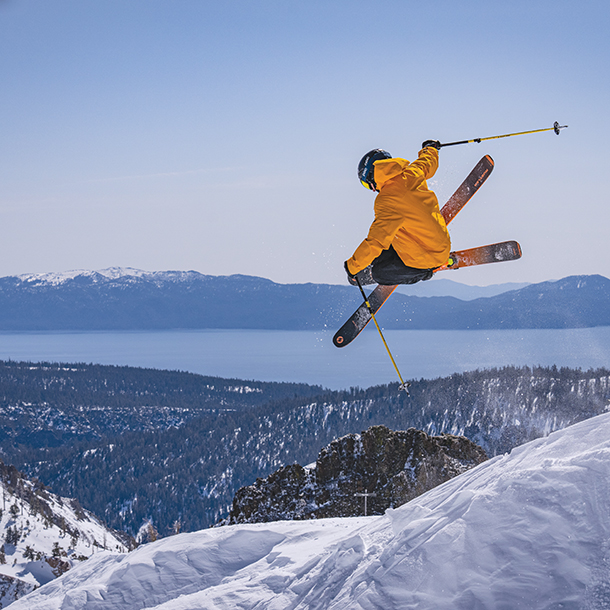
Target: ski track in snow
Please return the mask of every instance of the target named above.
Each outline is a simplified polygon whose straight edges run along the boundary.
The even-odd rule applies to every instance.
[[[142,546],[128,555],[101,553],[10,606],[15,610],[132,610],[147,608],[158,610],[295,609],[360,609],[364,610],[416,608],[422,610],[499,609],[555,610],[559,608],[593,610],[610,608],[610,414],[604,414],[514,449],[510,454],[496,457],[383,516],[230,526],[175,536]]]

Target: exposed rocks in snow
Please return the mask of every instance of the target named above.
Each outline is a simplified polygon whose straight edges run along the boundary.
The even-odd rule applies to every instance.
[[[509,609],[546,610],[562,608],[600,610],[610,608],[610,509],[610,413],[583,422],[489,460],[383,516],[311,520],[237,525],[172,536],[140,547],[128,554],[101,553],[15,603],[11,610],[221,610],[239,608],[344,610],[377,608],[430,610],[481,609]]]
[[[414,428],[404,431],[393,431],[379,424],[370,428],[361,434],[350,434],[334,441],[322,449],[313,468],[304,468],[297,464],[285,466],[264,479],[260,478],[252,485],[240,488],[234,498],[230,514],[221,524],[253,523],[284,520],[355,516],[363,515],[364,496],[355,494],[371,494],[366,497],[368,514],[381,514],[387,509],[399,506],[487,459],[484,450],[466,438],[451,435],[431,436]]]
[[[26,582],[18,578],[2,574],[0,574],[0,607],[4,608],[13,601],[26,595],[36,589],[36,585],[30,582]]]
[[[10,603],[46,583],[62,575],[74,566],[100,551],[107,550],[124,553],[134,546],[126,535],[108,529],[94,516],[80,506],[76,500],[60,497],[51,493],[38,481],[28,479],[15,468],[0,461],[0,608],[6,607]]]

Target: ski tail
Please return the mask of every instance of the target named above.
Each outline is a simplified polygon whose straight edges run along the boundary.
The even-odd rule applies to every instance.
[[[333,342],[336,347],[344,347],[355,339],[372,318],[370,311],[366,304],[362,303],[354,313],[333,337]],[[396,285],[379,285],[368,295],[368,300],[371,310],[375,313],[380,309],[383,304],[396,288]]]

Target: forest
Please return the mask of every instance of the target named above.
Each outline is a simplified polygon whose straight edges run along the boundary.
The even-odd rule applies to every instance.
[[[523,443],[608,410],[610,402],[610,370],[581,371],[572,369],[515,367],[475,371],[432,380],[412,380],[410,397],[398,392],[395,384],[333,392],[302,384],[275,384],[205,377],[188,373],[122,367],[4,362],[0,367],[1,393],[2,458],[47,485],[55,493],[76,498],[85,507],[104,519],[109,526],[135,535],[142,523],[151,519],[161,536],[171,533],[178,521],[185,532],[213,525],[227,514],[236,490],[289,464],[313,462],[321,448],[336,438],[381,424],[395,430],[420,429],[434,435],[445,433],[463,435],[478,444],[491,456],[504,453]],[[26,428],[37,421],[39,431],[26,434]]]

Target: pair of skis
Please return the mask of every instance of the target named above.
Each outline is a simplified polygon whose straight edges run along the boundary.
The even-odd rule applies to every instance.
[[[519,259],[521,255],[520,245],[515,241],[507,241],[450,253],[447,263],[434,271],[436,272],[489,263]],[[378,285],[368,297],[369,307],[365,302],[360,306],[335,335],[332,340],[336,347],[344,347],[353,341],[372,319],[371,312],[376,313],[396,288],[398,286]],[[441,210],[447,226],[478,190],[492,172],[494,165],[493,159],[488,154],[482,158]]]

